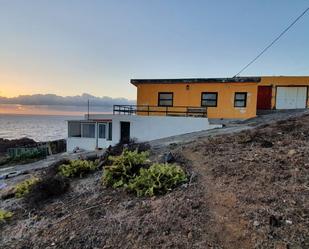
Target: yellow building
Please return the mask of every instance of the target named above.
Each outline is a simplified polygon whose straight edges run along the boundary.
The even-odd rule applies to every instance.
[[[137,87],[137,109],[139,115],[189,115],[200,114],[206,112],[208,118],[241,119],[245,119],[255,117],[258,109],[296,109],[307,108],[309,105],[308,96],[309,76],[286,76],[270,77],[248,77],[226,78],[205,78],[183,79],[132,79],[131,83]]]

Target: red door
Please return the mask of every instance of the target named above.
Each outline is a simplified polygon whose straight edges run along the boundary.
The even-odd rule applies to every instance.
[[[270,86],[258,86],[257,104],[257,109],[262,110],[266,110],[271,109],[271,105],[272,91],[272,87]]]

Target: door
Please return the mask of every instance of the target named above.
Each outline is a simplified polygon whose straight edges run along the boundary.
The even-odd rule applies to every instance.
[[[120,142],[124,143],[128,143],[130,139],[130,122],[120,122]]]
[[[258,86],[257,104],[257,109],[260,110],[267,110],[271,109],[271,105],[272,91],[272,87],[270,86]]]
[[[276,100],[276,109],[299,109],[306,108],[307,94],[307,87],[277,87]]]

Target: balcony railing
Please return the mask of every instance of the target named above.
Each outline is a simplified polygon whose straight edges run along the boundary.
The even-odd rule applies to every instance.
[[[139,105],[114,105],[113,108],[113,114],[139,115],[149,115],[147,116],[153,115],[157,116],[161,115],[168,116],[179,116],[200,117],[207,117],[207,107],[181,106],[159,106]]]

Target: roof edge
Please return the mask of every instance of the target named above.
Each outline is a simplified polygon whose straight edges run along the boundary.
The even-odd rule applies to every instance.
[[[169,79],[132,79],[131,78],[130,83],[136,86],[140,84],[174,84],[185,83],[183,84],[190,83],[257,83],[261,81],[261,77],[234,77],[232,78],[189,78]]]

